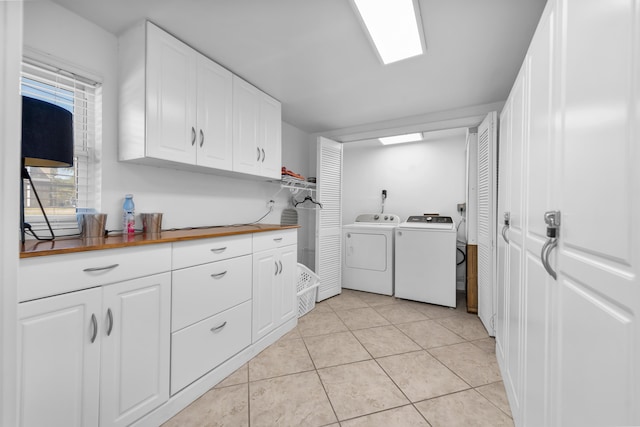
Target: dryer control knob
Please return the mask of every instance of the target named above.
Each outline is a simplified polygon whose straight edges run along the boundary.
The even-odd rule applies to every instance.
[[[384,220],[388,220],[389,218],[386,214],[384,217]]]
[[[429,217],[426,218],[427,221],[432,221],[433,218],[429,216]]]
[[[391,216],[390,215],[389,220],[394,220],[394,218],[395,217]]]
[[[374,220],[378,220],[380,218],[379,215],[375,214],[377,215],[374,215]]]

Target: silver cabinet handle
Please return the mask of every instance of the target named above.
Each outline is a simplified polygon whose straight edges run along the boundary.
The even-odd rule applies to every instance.
[[[215,279],[219,279],[223,277],[227,274],[227,271],[223,271],[225,272],[215,274],[211,274],[211,277]]]
[[[260,149],[258,146],[257,148],[257,161],[261,160],[260,159],[261,153],[260,154]]]
[[[101,267],[97,267],[87,268],[83,269],[84,272],[95,272],[100,271],[113,269],[119,266],[120,265],[116,263],[108,266]]]
[[[228,247],[221,247],[223,248],[218,248],[210,249],[212,253],[213,252],[217,254],[224,252],[227,248]]]
[[[202,129],[200,129],[200,143],[200,147],[202,147],[204,142],[204,134]]]
[[[222,324],[216,327],[211,328],[210,330],[212,333],[216,333],[217,332],[226,326],[227,322],[228,321],[224,321]]]
[[[113,321],[113,314],[111,309],[109,308],[107,311],[108,325],[107,332],[107,336],[111,336],[110,335],[112,331],[114,322]]]
[[[280,242],[284,239],[281,237],[277,238],[275,238],[272,240],[276,242]]]
[[[195,145],[196,137],[196,131],[194,127],[191,128],[192,134],[192,139],[191,143],[193,147]]]
[[[281,274],[283,270],[283,266],[281,261],[278,261],[279,265],[280,265],[280,269],[279,274]]]
[[[501,232],[503,238],[507,244],[509,244],[509,240],[506,234],[510,226],[510,212],[504,212],[504,225]]]
[[[262,163],[264,163],[266,155],[264,149],[261,149],[262,153]]]
[[[543,266],[549,275],[555,280],[557,280],[557,273],[552,268],[549,263],[549,256],[551,252],[558,244],[558,233],[560,225],[560,218],[561,216],[559,211],[549,211],[544,214],[544,219],[547,225],[547,240],[541,250],[541,259]]]
[[[98,332],[97,318],[96,318],[95,314],[92,314],[91,319],[91,323],[93,330],[93,332],[90,341],[92,343],[94,343],[96,339]]]
[[[278,275],[279,268],[278,265],[277,261],[274,261],[275,269],[274,276]]]

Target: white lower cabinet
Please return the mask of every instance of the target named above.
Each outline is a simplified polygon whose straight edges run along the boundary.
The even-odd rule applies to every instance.
[[[251,301],[247,301],[241,304],[174,333],[172,337],[172,361],[171,382],[172,394],[182,389],[246,347],[251,344]]]
[[[169,399],[170,306],[171,294],[170,273],[165,273],[103,287],[103,299],[102,322],[105,326],[101,329],[102,345],[100,396],[100,426],[126,426]]]
[[[19,371],[19,426],[126,426],[168,400],[169,394],[170,273],[165,273],[32,301],[19,304],[19,338],[18,349]]]
[[[18,423],[19,427],[62,426],[69,427],[94,426],[98,424],[99,412],[100,349],[101,341],[97,335],[97,320],[101,310],[101,288],[91,289],[19,304],[18,309],[18,404]]]
[[[295,231],[264,233],[260,235],[254,235],[253,276],[253,326],[252,330],[253,342],[256,342],[297,314],[296,295],[297,249],[296,241],[297,236]]]
[[[251,344],[251,282],[252,274],[251,255],[252,239],[250,235],[242,235],[176,243],[173,247],[172,297],[171,394],[172,396]]]

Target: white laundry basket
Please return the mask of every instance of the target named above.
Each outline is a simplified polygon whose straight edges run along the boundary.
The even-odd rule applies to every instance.
[[[302,264],[298,263],[297,266],[297,288],[298,310],[298,317],[301,317],[314,308],[316,300],[317,290],[320,284],[320,281],[318,276],[308,268]]]

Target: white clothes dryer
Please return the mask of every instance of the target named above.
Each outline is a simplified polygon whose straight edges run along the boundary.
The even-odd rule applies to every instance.
[[[379,213],[381,214],[362,214],[357,216],[355,223],[343,226],[342,288],[343,288],[393,296],[394,290],[394,232],[400,222],[398,215]]]
[[[455,225],[451,217],[418,215],[409,217],[406,222],[401,223],[395,231],[395,297],[429,303],[452,307],[456,307],[456,230]]]

